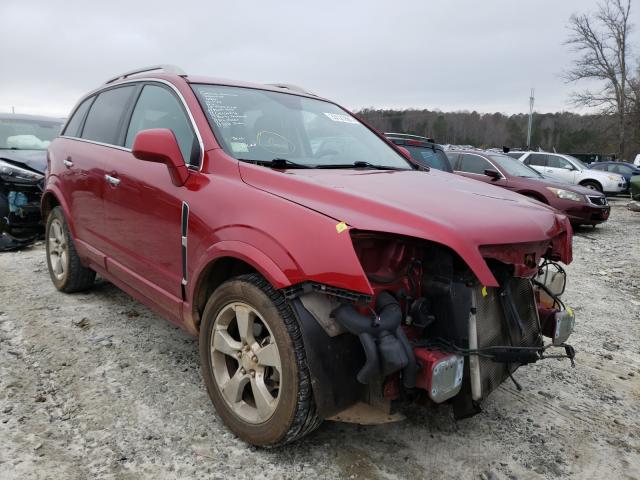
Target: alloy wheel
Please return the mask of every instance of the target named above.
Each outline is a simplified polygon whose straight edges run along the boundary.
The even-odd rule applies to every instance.
[[[58,280],[63,278],[67,269],[68,255],[67,245],[62,223],[56,217],[51,223],[49,228],[48,243],[48,250],[49,260],[53,273]]]
[[[281,385],[281,357],[273,335],[267,324],[256,309],[243,302],[234,302],[223,307],[215,319],[213,333],[211,337],[211,362],[215,380],[224,400],[235,414],[246,422],[254,424],[264,423],[273,415],[277,407]]]

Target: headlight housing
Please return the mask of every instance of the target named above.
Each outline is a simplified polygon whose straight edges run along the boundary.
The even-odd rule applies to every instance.
[[[2,160],[0,160],[0,179],[6,182],[15,183],[26,183],[24,182],[32,183],[37,182],[44,178],[44,175],[23,168]]]
[[[584,197],[578,193],[563,189],[551,187],[546,188],[555,194],[557,198],[568,200],[579,202],[584,202]]]
[[[615,182],[620,182],[624,178],[618,175],[608,175],[608,179]]]

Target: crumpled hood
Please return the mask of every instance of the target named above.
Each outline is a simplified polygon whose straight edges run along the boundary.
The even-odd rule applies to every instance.
[[[281,171],[240,162],[240,172],[245,183],[319,212],[356,229],[386,232],[426,239],[449,246],[461,256],[478,275],[472,264],[480,261],[487,268],[478,250],[482,245],[521,244],[561,239],[562,260],[568,264],[571,260],[571,227],[566,216],[543,204],[500,188],[433,169],[428,172],[414,171],[342,170],[297,169]]]
[[[18,166],[24,166],[39,173],[44,174],[47,166],[47,150],[22,150],[0,149],[0,159],[5,159],[16,164],[23,164]]]

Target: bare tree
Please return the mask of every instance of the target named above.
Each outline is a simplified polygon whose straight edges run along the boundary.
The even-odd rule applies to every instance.
[[[629,100],[631,87],[629,58],[630,54],[628,39],[632,26],[629,21],[632,0],[603,0],[594,14],[575,14],[570,18],[569,27],[571,34],[566,43],[580,54],[573,67],[564,74],[567,81],[574,82],[585,80],[596,80],[601,82],[601,88],[596,90],[587,90],[574,94],[572,98],[574,104],[598,109],[603,113],[616,116],[618,129],[618,154],[624,157],[627,138],[626,127],[630,104]]]

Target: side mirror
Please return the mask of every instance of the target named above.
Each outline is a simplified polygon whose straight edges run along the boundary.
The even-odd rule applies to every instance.
[[[489,177],[493,180],[497,180],[501,178],[502,178],[502,176],[498,171],[491,169],[485,169],[484,172],[485,175]]]
[[[413,161],[413,159],[408,149],[404,148],[406,147],[399,146],[395,145],[398,149],[407,160],[412,161]]]
[[[158,163],[162,163],[167,166],[173,184],[177,186],[181,186],[185,184],[189,175],[189,171],[185,163],[174,133],[170,129],[160,128],[140,131],[135,138],[132,150],[134,157],[140,160]]]

